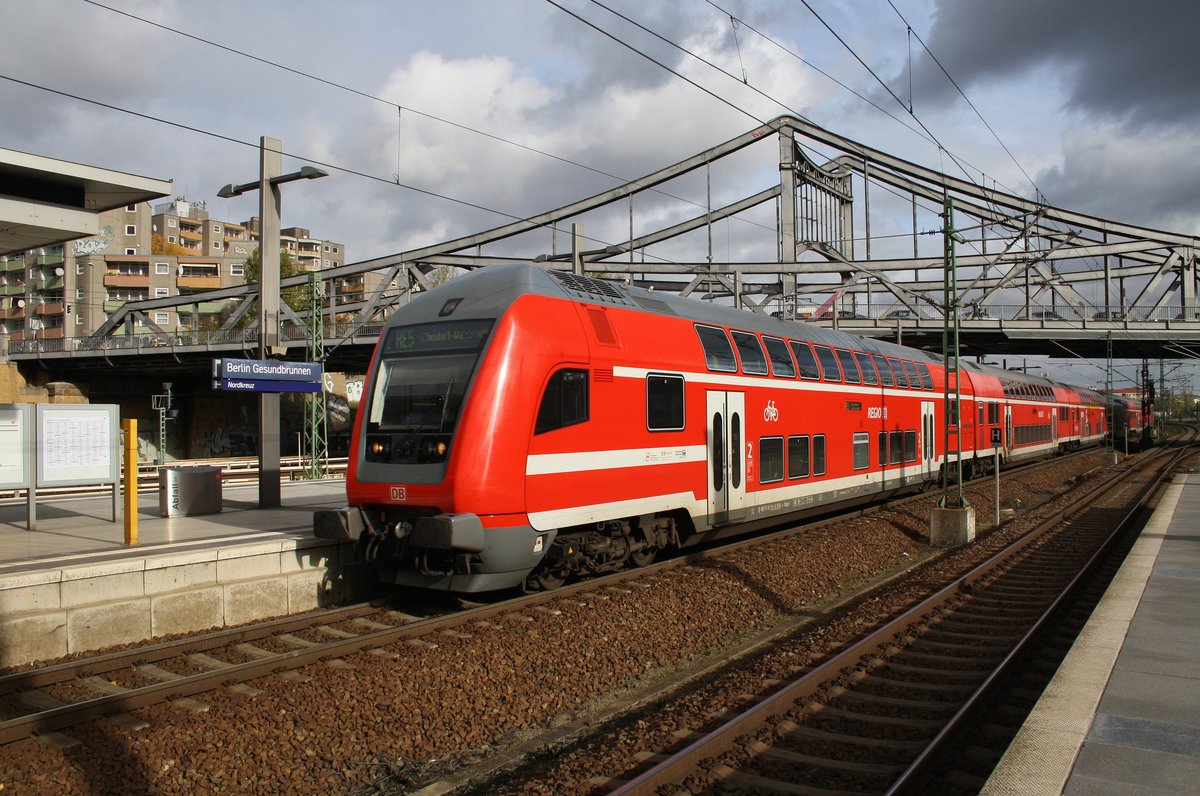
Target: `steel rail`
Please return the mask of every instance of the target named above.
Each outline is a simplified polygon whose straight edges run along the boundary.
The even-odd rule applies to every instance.
[[[639,796],[655,793],[661,788],[678,784],[699,768],[703,760],[717,757],[734,749],[739,739],[764,727],[769,722],[816,696],[829,682],[861,659],[886,647],[905,633],[917,621],[957,598],[964,589],[978,583],[1003,566],[1067,518],[1083,511],[1116,484],[1129,476],[1123,471],[1107,479],[1070,507],[1058,512],[1014,543],[916,605],[889,621],[867,637],[834,655],[792,683],[611,792],[612,796]]]

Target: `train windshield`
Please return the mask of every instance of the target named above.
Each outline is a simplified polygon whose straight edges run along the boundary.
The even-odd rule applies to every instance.
[[[430,463],[444,460],[475,365],[492,327],[491,319],[422,324],[390,329],[381,347],[381,358],[372,393],[367,427],[368,443],[367,459],[397,463]]]

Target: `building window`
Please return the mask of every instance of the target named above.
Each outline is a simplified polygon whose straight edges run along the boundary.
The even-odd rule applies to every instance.
[[[136,235],[136,225],[129,224],[125,226],[125,234],[128,236],[132,236]]]
[[[170,293],[169,288],[165,287],[155,287],[155,298],[169,297]]]
[[[330,251],[330,247],[327,245],[325,245],[324,248],[324,252],[328,253]]]
[[[136,212],[137,209],[136,204],[130,204],[125,207],[127,212]]]
[[[124,252],[126,256],[127,255],[136,255],[137,253],[135,248],[126,248]]]
[[[167,223],[169,227],[173,228],[177,227],[177,220],[174,218],[168,218]]]
[[[167,239],[169,243],[176,243],[176,237],[174,236],[168,236],[168,238]]]
[[[535,434],[540,434],[588,421],[589,414],[588,389],[588,371],[584,369],[563,368],[552,375],[545,391],[535,424]]]
[[[222,248],[222,242],[220,241],[213,241],[213,249],[217,250],[221,250]]]
[[[75,314],[75,325],[84,325],[84,318],[82,314]]]
[[[75,299],[82,299],[84,295],[84,288],[76,288],[75,293]]]
[[[677,375],[649,374],[646,381],[647,409],[647,428],[651,431],[675,431],[683,429],[685,422],[684,399],[684,378]]]
[[[168,275],[170,272],[170,267],[169,263],[161,262],[155,262],[155,273],[158,275]]]
[[[155,324],[164,324],[169,323],[170,317],[169,313],[165,312],[155,312]]]
[[[236,265],[230,265],[230,276],[244,276],[244,265],[238,264]]]
[[[221,228],[220,224],[214,223],[212,226],[212,230],[214,234],[221,234]]]
[[[84,272],[84,264],[81,262],[76,262],[75,269],[75,275],[82,275]]]

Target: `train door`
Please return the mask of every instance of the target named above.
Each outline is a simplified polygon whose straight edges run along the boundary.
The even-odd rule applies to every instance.
[[[1012,452],[1013,446],[1013,431],[1012,408],[1010,404],[1005,404],[1004,409],[1004,447],[1006,456]]]
[[[1058,407],[1051,407],[1051,428],[1052,440],[1050,441],[1057,443],[1060,431],[1058,425]]]
[[[935,403],[931,401],[921,401],[921,408],[922,423],[921,428],[922,441],[921,446],[922,473],[927,479],[932,478],[936,468],[936,445]]]
[[[745,487],[746,457],[751,449],[745,435],[744,392],[709,391],[707,395],[709,488],[708,495],[708,513],[713,526],[742,519],[745,513],[746,495]]]

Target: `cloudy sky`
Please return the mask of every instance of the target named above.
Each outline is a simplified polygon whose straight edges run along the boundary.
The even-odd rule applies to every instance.
[[[950,151],[1018,194],[1042,193],[1051,204],[1174,231],[1200,232],[1200,82],[1191,39],[1200,22],[1200,4],[1189,2],[1128,3],[1111,0],[680,0],[409,0],[152,2],[148,0],[6,0],[0,4],[0,146],[171,180],[176,194],[207,203],[213,216],[238,221],[258,212],[254,195],[227,201],[214,196],[221,185],[255,178],[259,135],[282,139],[290,170],[311,159],[335,167],[330,178],[285,189],[283,225],[308,226],[316,236],[345,242],[352,262],[434,243],[561,205],[682,159],[784,112],[798,113],[838,133],[937,169],[948,165],[937,149],[910,130],[914,123],[871,73],[879,77]],[[920,45],[923,40],[996,134],[991,133]]]

